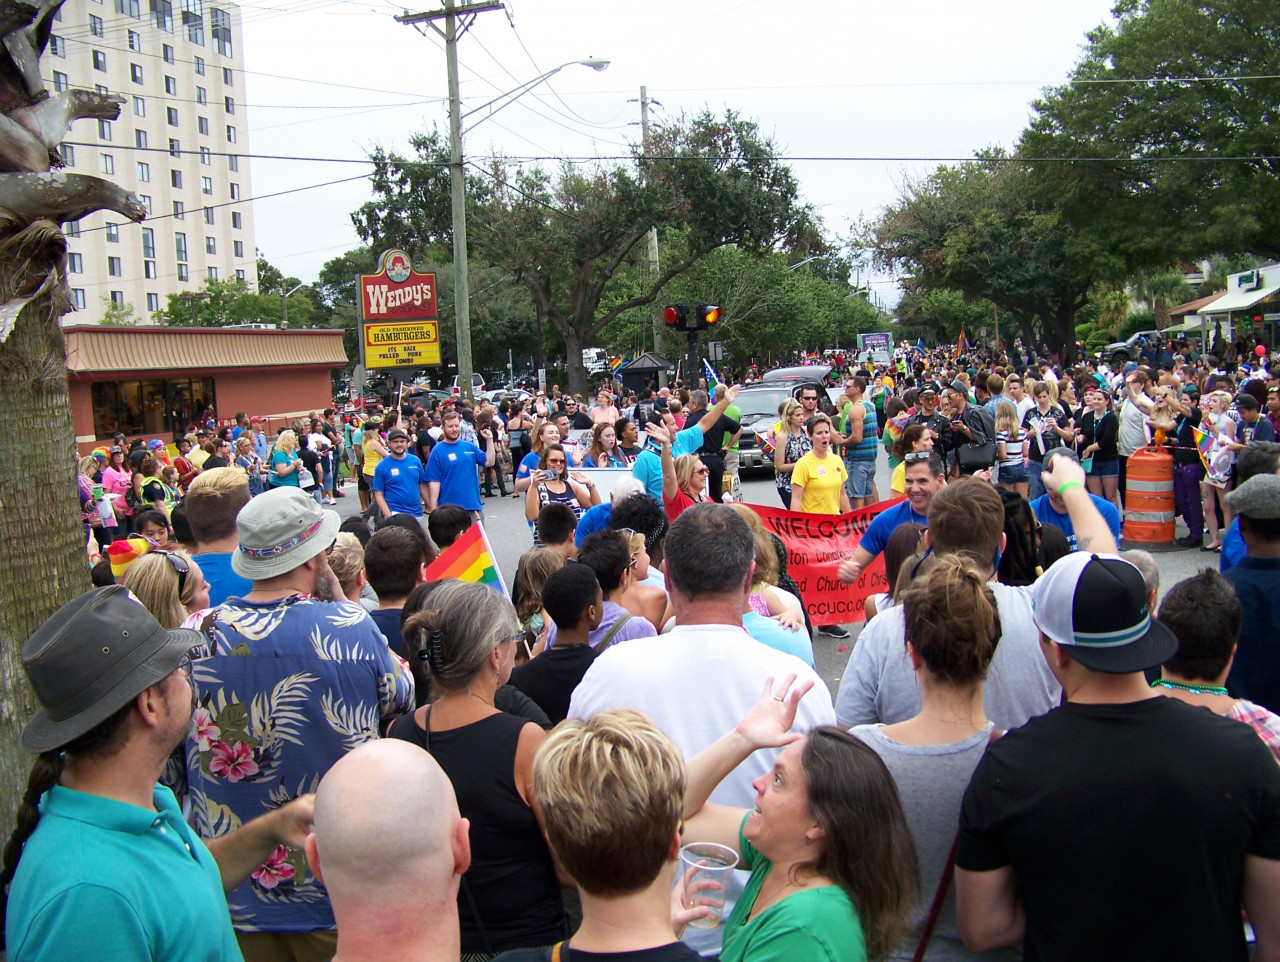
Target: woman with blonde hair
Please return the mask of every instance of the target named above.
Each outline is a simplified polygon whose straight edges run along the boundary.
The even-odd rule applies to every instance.
[[[804,408],[793,398],[789,398],[780,405],[778,426],[775,430],[773,458],[775,470],[775,486],[785,509],[791,509],[792,477],[796,464],[812,450],[812,444],[804,429]]]
[[[152,550],[132,563],[119,582],[131,591],[165,629],[178,629],[188,617],[210,607],[209,587],[198,564],[184,551]]]
[[[646,548],[645,535],[630,529],[618,528],[627,537],[630,556],[634,565],[633,578],[617,602],[633,615],[646,619],[659,633],[670,618],[674,616],[674,610],[664,589],[641,583],[650,575],[650,557]]]
[[[703,492],[710,471],[697,455],[683,455],[673,460],[672,453],[672,436],[666,429],[650,423],[646,428],[647,435],[660,445],[663,483],[663,506],[669,521],[674,522],[683,511],[694,504],[710,500]]]
[[[591,408],[589,415],[594,425],[598,426],[604,424],[614,424],[619,416],[619,409],[614,405],[613,396],[608,390],[602,390],[598,393],[596,405]]]
[[[301,487],[299,475],[304,463],[297,454],[298,443],[296,434],[292,429],[280,432],[269,461],[270,473],[270,487]]]
[[[358,602],[366,582],[364,567],[364,550],[358,538],[351,532],[341,531],[337,536],[333,547],[328,554],[328,564],[341,586],[344,598],[349,601]]]

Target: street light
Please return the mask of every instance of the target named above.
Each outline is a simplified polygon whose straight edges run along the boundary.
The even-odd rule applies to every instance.
[[[461,115],[460,120],[465,120],[475,114],[501,101],[506,101],[490,111],[478,120],[468,130],[492,116],[527,92],[568,66],[579,65],[589,67],[598,72],[604,71],[610,64],[609,60],[590,58],[582,60],[567,62],[528,81],[508,92],[501,94],[489,101],[469,110]]]
[[[287,305],[287,298],[305,285],[301,282],[288,291],[284,291],[282,286],[282,328],[288,328]]]

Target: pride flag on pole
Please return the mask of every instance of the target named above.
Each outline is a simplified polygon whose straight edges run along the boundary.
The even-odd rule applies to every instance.
[[[962,325],[956,344],[955,354],[953,358],[953,362],[958,360],[963,350],[963,346],[966,342],[963,326]]]
[[[704,376],[707,382],[708,390],[712,390],[720,382],[717,374],[707,359],[703,357],[704,372]]]
[[[474,583],[484,583],[508,597],[508,591],[497,567],[496,559],[483,528],[482,522],[476,522],[451,545],[445,549],[426,570],[427,581],[454,579]]]

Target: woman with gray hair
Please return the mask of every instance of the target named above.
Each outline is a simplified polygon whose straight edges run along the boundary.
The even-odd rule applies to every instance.
[[[482,584],[447,581],[436,586],[425,603],[429,606],[404,618],[403,627],[409,658],[425,666],[430,677],[431,702],[394,721],[387,735],[415,743],[432,754],[453,783],[462,816],[470,820],[472,862],[462,881],[458,897],[463,962],[485,961],[504,950],[551,945],[567,936],[559,881],[545,838],[533,788],[533,760],[546,735],[538,725],[498,709],[494,702],[497,690],[507,683],[522,633],[514,608],[504,595]]]

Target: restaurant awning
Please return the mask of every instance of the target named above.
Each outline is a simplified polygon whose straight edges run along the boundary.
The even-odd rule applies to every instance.
[[[191,372],[251,368],[341,367],[348,363],[340,329],[300,330],[296,331],[157,327],[102,327],[94,325],[64,328],[67,370],[70,376],[132,372],[167,371]]]
[[[1224,313],[1244,311],[1273,296],[1280,290],[1280,285],[1274,285],[1251,290],[1245,290],[1227,293],[1204,309],[1202,313],[1215,315]]]

